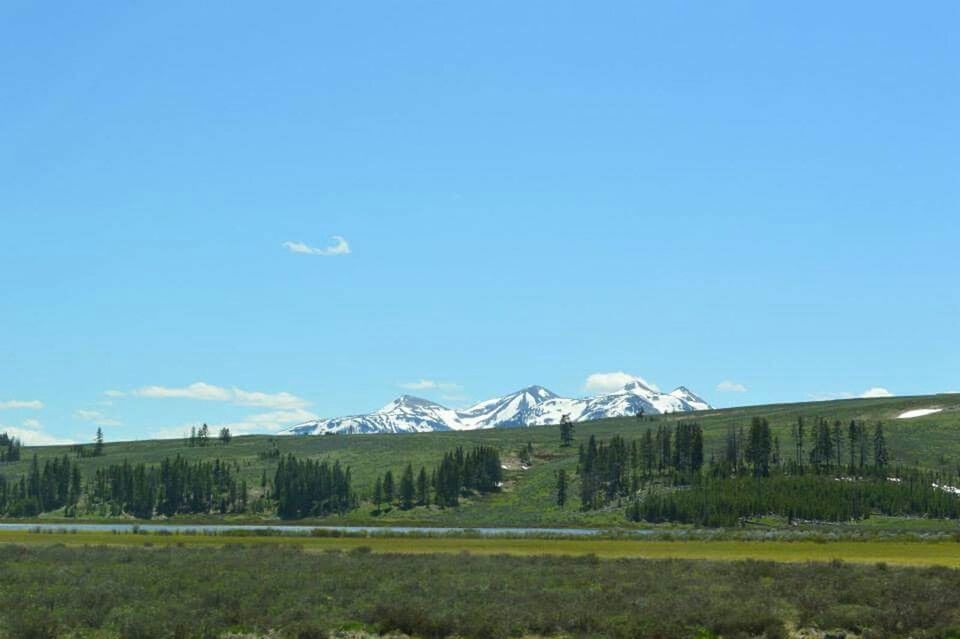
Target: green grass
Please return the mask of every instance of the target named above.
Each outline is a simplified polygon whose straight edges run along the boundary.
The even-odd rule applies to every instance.
[[[59,545],[0,545],[0,637],[219,637],[243,635],[250,637],[328,637],[331,631],[402,632],[415,637],[458,637],[474,639],[553,637],[633,638],[638,637],[816,637],[815,628],[837,637],[955,637],[960,629],[960,611],[956,604],[960,573],[957,569],[839,562],[691,561],[680,559],[602,559],[596,556],[377,553],[366,550],[310,552],[286,546],[246,544],[221,547],[70,547]]]
[[[560,448],[557,428],[548,426],[517,429],[415,434],[302,437],[244,436],[225,446],[215,442],[204,448],[186,447],[181,439],[107,443],[104,457],[81,459],[83,474],[91,478],[96,468],[122,461],[154,463],[179,454],[189,459],[218,457],[239,463],[241,476],[246,478],[256,494],[263,470],[272,476],[276,460],[262,460],[257,455],[275,445],[283,452],[305,457],[336,459],[352,467],[355,487],[362,496],[369,495],[376,476],[391,467],[398,476],[406,462],[431,469],[446,452],[458,446],[491,445],[501,449],[504,461],[513,469],[506,472],[505,491],[472,500],[457,509],[418,508],[408,511],[393,510],[376,517],[367,506],[329,522],[363,524],[413,524],[467,526],[625,526],[621,509],[587,513],[579,512],[576,497],[562,510],[554,504],[554,480],[557,469],[575,470],[576,448]],[[644,428],[696,419],[704,428],[706,457],[720,449],[728,426],[747,426],[753,416],[767,416],[786,456],[792,453],[791,428],[797,417],[838,419],[846,423],[853,419],[884,422],[888,445],[896,464],[955,471],[960,461],[960,395],[939,395],[772,405],[708,411],[691,415],[659,416],[656,423],[638,423],[631,417],[576,424],[576,439],[583,442],[592,434],[604,439],[619,434],[631,439],[640,436]],[[42,459],[70,452],[67,447],[25,448],[22,461],[0,465],[0,474],[13,478],[25,472],[34,452]],[[529,441],[534,445],[534,465],[522,472],[514,454]],[[895,420],[896,415],[911,408],[944,408],[942,413],[908,420]]]

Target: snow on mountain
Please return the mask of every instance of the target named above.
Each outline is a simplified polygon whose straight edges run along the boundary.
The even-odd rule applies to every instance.
[[[318,435],[338,433],[343,434],[422,432],[444,431],[451,430],[451,424],[460,424],[456,412],[433,402],[408,395],[403,395],[373,413],[306,422],[282,431],[281,434]]]
[[[424,399],[403,395],[378,411],[369,414],[311,421],[288,428],[281,433],[299,435],[420,432],[481,429],[497,427],[517,427],[559,423],[563,415],[568,415],[576,422],[612,417],[633,416],[641,412],[648,415],[711,409],[708,403],[684,387],[680,387],[668,394],[663,393],[639,378],[633,378],[617,391],[583,399],[562,398],[542,386],[531,386],[506,396],[485,400],[458,412]]]
[[[683,386],[681,386],[671,392],[670,395],[681,400],[691,407],[695,410],[708,410],[712,408],[707,402]]]
[[[490,428],[496,426],[522,426],[527,425],[531,416],[535,414],[537,407],[546,401],[558,399],[558,396],[542,386],[530,386],[507,396],[484,401],[458,413],[463,429],[469,429]]]

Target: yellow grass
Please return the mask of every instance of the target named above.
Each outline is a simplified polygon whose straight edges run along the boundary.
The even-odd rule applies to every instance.
[[[37,533],[26,531],[0,531],[0,543],[33,544],[62,544],[74,546],[118,545],[123,546],[219,546],[231,544],[259,545],[264,544],[299,546],[308,551],[341,550],[348,551],[362,546],[379,553],[455,553],[527,555],[595,555],[602,558],[677,558],[727,561],[751,559],[784,562],[824,561],[836,559],[858,563],[884,562],[895,565],[960,567],[960,543],[950,542],[841,541],[824,543],[808,541],[682,541],[602,539],[548,539],[437,537],[296,537],[290,536],[240,537],[205,535],[113,534],[101,532]]]

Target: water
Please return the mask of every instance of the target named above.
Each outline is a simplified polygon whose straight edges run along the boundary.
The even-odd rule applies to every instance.
[[[316,531],[363,535],[394,534],[451,535],[467,533],[482,536],[533,536],[538,535],[579,537],[594,536],[608,532],[600,529],[577,528],[505,527],[479,527],[475,528],[457,527],[379,526],[335,526],[219,524],[85,523],[0,523],[0,530],[78,531],[131,533],[135,531],[146,532],[171,532],[203,534],[212,534],[237,531],[267,531],[294,534],[309,534]],[[651,530],[632,530],[629,534],[650,534]]]

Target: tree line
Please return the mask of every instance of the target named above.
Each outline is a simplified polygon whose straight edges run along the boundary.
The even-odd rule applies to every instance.
[[[381,511],[384,504],[391,506],[395,504],[404,509],[433,504],[442,507],[457,507],[461,498],[471,492],[488,493],[500,490],[503,476],[499,450],[488,446],[477,446],[466,452],[461,446],[451,452],[445,453],[439,465],[428,475],[426,468],[422,466],[415,478],[412,464],[407,464],[398,483],[390,469],[376,479],[372,499],[377,511]]]
[[[19,517],[35,516],[46,511],[66,508],[68,514],[72,513],[80,499],[82,482],[78,465],[70,460],[66,455],[45,461],[42,467],[34,454],[27,473],[18,480],[9,481],[0,476],[0,515]]]
[[[273,485],[273,497],[276,501],[278,516],[285,519],[292,519],[333,514],[343,514],[358,506],[358,501],[351,487],[352,474],[349,467],[344,468],[337,460],[332,464],[325,460],[298,459],[292,455],[280,458],[275,474]]]
[[[20,461],[22,443],[18,438],[9,436],[6,432],[0,434],[0,463],[7,462]]]

